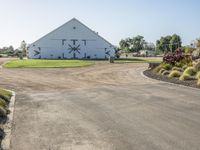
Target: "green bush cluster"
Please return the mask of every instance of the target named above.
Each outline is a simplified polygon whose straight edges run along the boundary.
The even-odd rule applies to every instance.
[[[190,76],[189,74],[182,74],[179,79],[180,80],[182,81],[187,80],[195,80],[194,76]]]
[[[0,88],[0,117],[6,117],[9,112],[8,105],[9,105],[10,99],[12,95],[12,93],[3,89]]]
[[[160,66],[159,66],[154,69],[153,70],[154,73],[158,73],[160,70],[161,69],[163,68]]]
[[[185,69],[184,73],[190,75],[190,76],[194,76],[196,73],[196,72],[195,68],[191,67],[189,67]]]
[[[159,74],[161,75],[164,73],[162,72],[168,73],[164,71],[166,71],[167,71],[171,70],[172,66],[172,65],[164,63],[162,63],[152,71],[154,71],[154,72]]]
[[[180,77],[181,76],[181,72],[176,70],[172,70],[174,71],[171,71],[168,77],[172,78],[175,77]]]
[[[161,75],[162,75],[163,72],[166,71],[165,69],[161,68],[159,72],[157,73]]]
[[[166,70],[161,74],[165,76],[170,74],[170,71]]]
[[[166,70],[171,70],[172,66],[173,65],[163,63],[162,65],[161,63],[161,67]]]
[[[166,76],[170,78],[179,78],[179,80],[197,80],[197,85],[200,86],[200,59],[195,59],[197,60],[193,61],[191,55],[189,54],[184,53],[180,50],[176,51],[177,52],[169,54],[171,53],[169,53],[163,57],[163,61],[159,66],[154,69],[154,73],[155,72],[160,75]]]
[[[183,72],[184,70],[182,68],[178,67],[173,67],[172,70],[175,71]]]
[[[196,70],[195,71],[194,67],[189,67],[185,69],[185,70],[179,79],[182,80],[195,80]]]
[[[197,81],[199,78],[200,80],[200,71],[199,71],[196,76]]]
[[[189,66],[185,65],[181,68],[184,70]]]
[[[186,80],[197,80],[197,85],[200,86],[200,71],[197,69],[195,69],[199,67],[195,66],[197,67],[193,67],[191,63],[186,64],[188,65],[183,65],[187,63],[183,62],[185,63],[180,62],[176,63],[176,64],[172,66],[171,64],[162,63],[157,67],[153,70],[156,73],[160,75],[167,76],[170,78],[180,78],[178,79],[183,81]]]

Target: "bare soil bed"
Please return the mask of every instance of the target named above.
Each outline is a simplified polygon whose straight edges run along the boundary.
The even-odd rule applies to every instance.
[[[159,75],[154,73],[153,70],[149,69],[151,70],[147,70],[143,72],[145,76],[146,75],[148,77],[159,80],[167,82],[174,83],[179,85],[183,85],[196,88],[200,88],[198,85],[197,87],[197,82],[198,81],[194,80],[180,81],[179,78],[170,78],[166,76]]]

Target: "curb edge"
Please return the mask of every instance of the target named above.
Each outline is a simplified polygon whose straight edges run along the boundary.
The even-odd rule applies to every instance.
[[[4,138],[2,141],[1,146],[3,150],[8,150],[10,149],[11,135],[13,122],[14,116],[14,111],[15,99],[15,95],[16,95],[14,91],[8,90],[6,88],[6,90],[11,92],[12,94],[12,95],[9,106],[10,114],[8,114],[8,119],[5,125],[4,126],[5,137]]]
[[[160,83],[165,83],[171,85],[177,86],[180,87],[187,88],[199,91],[200,89],[192,87],[179,84],[168,82],[160,80],[154,79],[149,77],[144,74],[144,71],[140,71],[142,72],[140,73],[142,77],[143,77],[149,80],[156,81]]]

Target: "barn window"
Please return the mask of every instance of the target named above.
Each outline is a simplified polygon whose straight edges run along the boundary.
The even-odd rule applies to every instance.
[[[73,29],[75,30],[76,28],[74,25]]]
[[[77,39],[73,39],[71,40],[73,43],[73,45],[76,45],[76,41],[79,41]]]
[[[85,46],[86,46],[86,40],[81,40],[83,41]]]
[[[66,40],[67,39],[62,39],[62,45],[64,45]]]

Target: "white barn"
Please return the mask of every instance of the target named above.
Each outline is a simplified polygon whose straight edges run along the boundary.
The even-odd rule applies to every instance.
[[[64,24],[33,43],[29,45],[27,54],[29,59],[105,59],[111,56],[114,57],[115,55],[115,47],[110,43],[93,31],[76,19],[74,17],[73,19]]]

